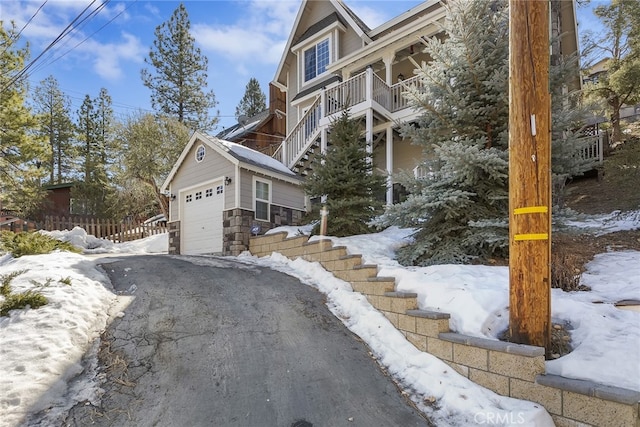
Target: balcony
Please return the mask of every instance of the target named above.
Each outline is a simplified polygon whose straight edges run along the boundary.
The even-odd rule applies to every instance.
[[[354,117],[360,116],[369,109],[374,111],[387,122],[408,118],[413,112],[407,100],[402,93],[411,87],[421,88],[421,80],[416,76],[393,85],[389,86],[369,68],[365,71],[333,87],[321,90],[314,102],[272,156],[293,170],[302,158],[309,155],[310,150],[317,145],[321,130],[329,125],[345,108],[349,108],[350,114]]]

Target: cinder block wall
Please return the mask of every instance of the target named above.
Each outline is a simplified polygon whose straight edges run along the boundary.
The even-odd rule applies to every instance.
[[[476,383],[502,395],[537,402],[545,407],[558,427],[640,427],[640,393],[630,390],[545,374],[544,348],[473,337],[451,332],[449,326],[449,314],[445,313],[421,310],[417,307],[417,293],[395,292],[395,277],[378,277],[377,265],[363,265],[361,255],[348,254],[346,247],[334,246],[329,238],[309,242],[307,236],[287,237],[287,233],[276,233],[262,236],[252,237],[249,243],[249,250],[253,255],[261,257],[277,252],[291,259],[301,258],[311,262],[318,262],[337,277],[350,283],[354,291],[364,294],[372,305],[384,314],[391,323],[417,348],[441,359],[458,372]]]

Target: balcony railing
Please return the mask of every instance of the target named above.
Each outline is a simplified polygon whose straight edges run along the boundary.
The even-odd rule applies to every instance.
[[[420,87],[422,81],[416,76],[393,85],[389,86],[369,68],[367,70],[333,87],[323,90],[272,156],[291,169],[315,141],[319,134],[320,128],[320,120],[342,112],[346,108],[352,108],[369,101],[375,102],[381,109],[391,114],[410,107],[408,100],[402,94],[410,87]]]
[[[321,116],[321,99],[319,96],[299,121],[291,133],[285,139],[278,149],[274,153],[273,157],[288,167],[291,168],[313,143],[317,137],[319,132],[319,123]]]

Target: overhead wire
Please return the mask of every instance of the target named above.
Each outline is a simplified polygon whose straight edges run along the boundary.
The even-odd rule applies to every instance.
[[[51,65],[72,51],[77,48],[103,29],[120,16],[130,8],[133,4],[137,2],[137,0],[128,3],[126,8],[121,11],[117,14],[111,19],[76,45],[48,63],[44,64],[40,67],[35,69],[34,72],[46,66]],[[104,5],[109,2],[105,2]]]
[[[41,4],[36,11],[31,17],[23,26],[15,36],[11,37],[5,48],[0,55],[4,54],[9,48],[13,43],[19,39],[22,33],[33,20],[41,10],[46,4],[49,0],[45,0],[44,3]]]
[[[98,0],[92,0],[90,4],[82,10],[79,15],[74,18],[72,22],[68,24],[62,32],[33,60],[21,70],[12,78],[8,82],[4,87],[0,89],[0,93],[5,91],[9,87],[25,76],[28,72],[36,63],[42,57],[73,30],[73,25],[79,20],[80,20],[87,10],[93,6]],[[84,22],[87,17],[86,17],[80,22]],[[111,0],[107,0],[105,4],[109,2]]]

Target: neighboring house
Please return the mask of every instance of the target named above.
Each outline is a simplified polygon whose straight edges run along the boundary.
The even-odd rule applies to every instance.
[[[301,176],[308,175],[314,155],[327,149],[327,136],[333,118],[348,106],[352,117],[364,117],[367,149],[373,153],[374,168],[389,177],[386,197],[387,203],[393,203],[401,191],[394,191],[391,175],[404,170],[412,170],[419,175],[418,165],[422,156],[421,149],[399,135],[399,123],[416,120],[418,113],[411,108],[401,94],[406,85],[421,85],[418,77],[413,75],[417,64],[430,61],[428,55],[423,52],[423,39],[442,35],[439,23],[445,18],[445,9],[440,1],[429,0],[371,30],[340,0],[311,1],[303,0],[294,23],[272,84],[286,95],[286,138],[273,156]],[[577,50],[577,39],[574,2],[553,0],[552,15],[550,31],[555,35],[553,46],[556,54],[566,55]],[[580,80],[577,74],[575,80],[567,83],[568,87],[579,87]]]
[[[585,71],[583,78],[583,84],[592,84],[597,85],[600,78],[604,76],[608,71],[611,58],[604,58],[594,64]],[[620,119],[631,121],[640,119],[640,104],[634,105],[624,105],[620,110]],[[605,118],[601,118],[600,122],[609,121]]]
[[[190,139],[161,188],[169,197],[169,254],[212,254],[237,255],[248,248],[250,234],[261,234],[271,228],[282,225],[299,225],[305,210],[305,198],[300,177],[271,157],[238,144],[195,132]]]
[[[251,148],[262,153],[272,156],[284,139],[286,131],[285,111],[286,107],[284,94],[270,83],[269,88],[269,108],[259,113],[252,117],[242,117],[237,124],[225,129],[216,135],[217,138],[240,144]]]

